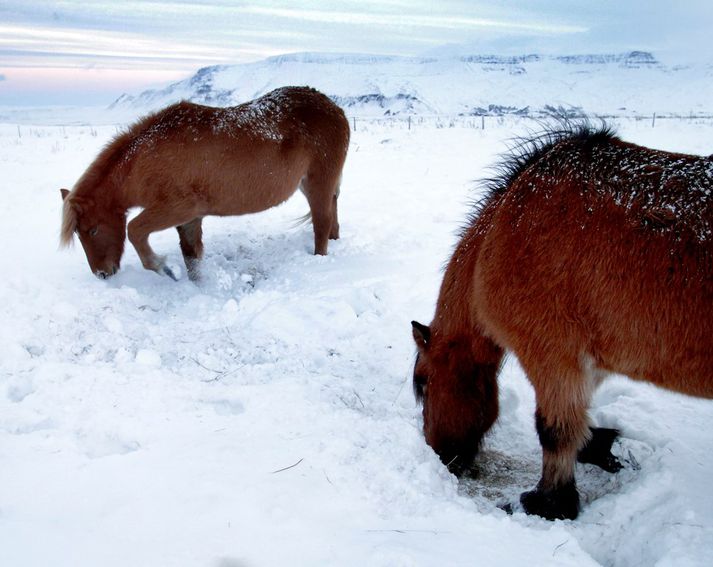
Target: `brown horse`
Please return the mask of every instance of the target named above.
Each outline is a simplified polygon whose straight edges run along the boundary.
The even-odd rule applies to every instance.
[[[348,122],[342,110],[327,97],[314,89],[303,87],[285,87],[273,91],[253,101],[232,108],[216,108],[181,102],[143,118],[108,144],[90,166],[71,191],[61,190],[64,202],[61,243],[68,246],[76,231],[86,254],[90,268],[99,278],[107,278],[119,269],[126,233],[126,213],[133,206],[144,210],[128,224],[128,236],[145,268],[174,277],[163,257],[153,252],[148,241],[150,233],[176,226],[189,277],[197,279],[198,262],[202,255],[202,218],[207,215],[235,215],[258,212],[277,205],[289,198],[299,186],[307,198],[314,230],[315,254],[327,254],[328,239],[339,239],[337,208],[340,181],[350,136]]]
[[[609,451],[618,431],[591,427],[586,413],[593,391],[608,373],[619,373],[682,393],[712,399],[713,393],[713,159],[653,150],[621,141],[609,130],[580,125],[522,142],[506,157],[461,238],[446,269],[431,327],[412,322],[418,352],[414,370],[414,392],[422,399],[425,440],[456,473],[475,456],[482,438],[498,417],[498,388],[496,380],[505,350],[515,352],[536,393],[535,423],[543,453],[542,477],[535,489],[520,496],[525,512],[549,518],[576,518],[580,505],[574,477],[575,460],[593,463],[613,473],[622,466]]]

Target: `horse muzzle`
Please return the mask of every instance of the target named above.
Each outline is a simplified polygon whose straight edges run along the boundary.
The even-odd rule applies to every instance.
[[[96,270],[94,273],[96,277],[103,280],[108,278],[111,276],[115,275],[118,270],[118,266],[114,265],[115,266],[112,266],[110,270]]]

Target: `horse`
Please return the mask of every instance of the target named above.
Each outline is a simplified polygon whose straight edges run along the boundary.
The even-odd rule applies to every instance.
[[[69,245],[77,234],[86,254],[90,269],[97,277],[104,279],[118,272],[127,232],[144,268],[176,278],[166,264],[166,259],[153,251],[148,242],[151,233],[173,227],[178,231],[180,245],[190,280],[199,279],[199,261],[203,255],[202,218],[208,215],[238,215],[262,211],[286,201],[299,187],[308,201],[314,232],[314,254],[327,255],[328,239],[339,239],[337,199],[350,136],[349,124],[342,110],[325,95],[309,87],[282,87],[254,100],[234,107],[215,108],[182,101],[140,119],[108,144],[99,154],[71,190],[61,189],[63,208],[60,241],[63,246]],[[141,206],[142,211],[127,226],[127,210]]]
[[[495,167],[496,175],[484,183],[485,195],[476,205],[445,270],[433,320],[429,326],[411,321],[417,352],[412,381],[417,400],[422,401],[424,438],[453,473],[461,474],[477,454],[484,436],[499,416],[497,378],[505,353],[514,352],[534,388],[536,400],[535,424],[542,451],[542,473],[537,486],[519,497],[524,512],[550,519],[575,519],[581,509],[575,479],[575,461],[592,463],[612,473],[623,466],[610,451],[619,431],[591,426],[587,413],[593,391],[609,373],[616,373],[695,397],[713,399],[713,158],[654,150],[622,141],[607,124],[565,123],[518,141]]]

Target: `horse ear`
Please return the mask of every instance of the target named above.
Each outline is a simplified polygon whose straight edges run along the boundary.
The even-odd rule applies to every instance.
[[[431,337],[431,331],[429,327],[420,323],[416,321],[412,321],[412,331],[413,337],[416,343],[419,350],[425,350],[428,345]]]
[[[60,191],[62,198],[63,202],[66,199],[70,192],[70,191],[64,188],[63,187]]]

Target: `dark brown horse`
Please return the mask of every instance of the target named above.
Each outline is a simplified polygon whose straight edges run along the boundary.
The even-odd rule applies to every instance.
[[[304,87],[285,87],[273,91],[253,101],[232,108],[215,108],[184,102],[172,105],[139,121],[105,147],[71,191],[61,190],[64,201],[61,243],[68,246],[76,232],[86,253],[90,268],[98,277],[107,278],[119,269],[126,233],[126,213],[133,206],[144,210],[128,224],[128,236],[146,269],[165,273],[175,278],[165,263],[165,258],[154,253],[148,242],[150,233],[176,226],[189,276],[195,280],[202,251],[202,218],[207,215],[235,215],[258,212],[281,203],[291,196],[299,186],[307,198],[314,228],[315,254],[327,254],[328,239],[339,238],[337,203],[340,181],[349,141],[349,125],[343,111],[324,95],[313,89]]]
[[[705,398],[713,398],[713,159],[658,151],[621,141],[605,128],[596,130],[584,125],[524,141],[505,159],[448,263],[431,327],[413,322],[413,334],[419,351],[414,370],[414,389],[423,402],[425,440],[453,470],[467,465],[498,415],[497,377],[505,350],[515,352],[536,393],[535,422],[543,452],[542,477],[535,489],[521,496],[525,511],[548,518],[576,518],[580,505],[573,472],[577,458],[615,473],[621,466],[610,450],[617,431],[591,427],[586,413],[594,390],[608,373],[619,373],[682,393]]]

